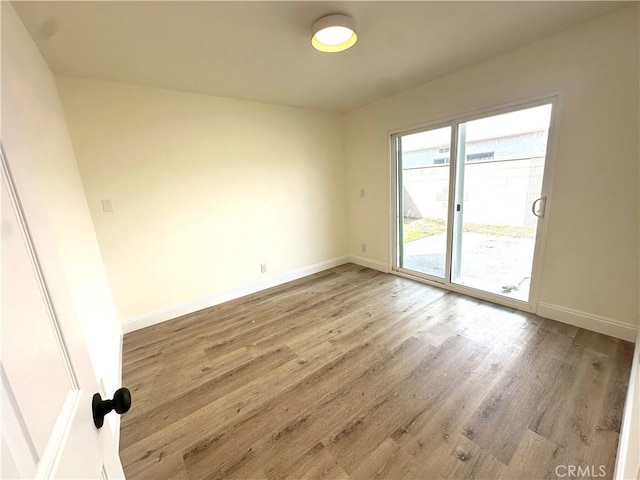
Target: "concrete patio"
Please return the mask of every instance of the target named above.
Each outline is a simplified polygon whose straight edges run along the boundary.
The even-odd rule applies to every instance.
[[[459,284],[520,300],[526,301],[529,293],[531,268],[533,262],[534,238],[517,238],[505,236],[495,236],[477,233],[464,233],[462,245],[461,264]],[[446,233],[440,233],[404,244],[404,268],[442,278],[446,275],[444,271],[446,244]]]

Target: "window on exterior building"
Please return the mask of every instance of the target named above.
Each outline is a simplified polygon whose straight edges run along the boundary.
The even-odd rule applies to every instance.
[[[494,159],[494,153],[493,151],[491,152],[483,152],[471,154],[466,155],[466,161],[468,162],[481,161]]]

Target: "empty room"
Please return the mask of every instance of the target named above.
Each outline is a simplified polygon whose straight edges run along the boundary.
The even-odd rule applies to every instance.
[[[1,1],[2,321],[2,478],[163,479],[521,479],[576,478],[640,479],[640,254],[640,7],[637,2],[583,1],[52,1]]]

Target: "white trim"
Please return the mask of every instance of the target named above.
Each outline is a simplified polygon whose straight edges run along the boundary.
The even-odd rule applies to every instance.
[[[523,98],[517,100],[506,102],[491,106],[491,105],[468,111],[446,116],[420,123],[416,123],[406,126],[387,130],[388,136],[397,135],[406,135],[420,132],[427,129],[438,128],[450,124],[455,121],[465,122],[475,120],[483,117],[490,113],[496,112],[496,114],[506,113],[509,111],[517,110],[519,106],[524,106],[540,102],[542,104],[547,100],[554,97],[560,97],[565,94],[563,89],[557,89],[541,94]]]
[[[348,258],[349,262],[362,266],[383,272],[384,273],[389,273],[389,267],[386,263],[378,261],[355,255],[349,255]]]
[[[556,95],[550,97],[552,106],[552,110],[548,130],[547,147],[543,172],[543,180],[540,195],[545,198],[543,218],[538,218],[534,248],[534,255],[532,267],[530,288],[528,301],[531,311],[535,311],[539,300],[544,259],[546,249],[548,228],[553,202],[553,187],[557,162],[557,150],[564,100],[564,95],[559,91]]]
[[[640,452],[636,450],[640,447],[640,425],[637,420],[640,415],[640,330],[637,338],[623,414],[619,443],[613,478],[616,480],[621,480],[633,478],[640,478]],[[635,452],[629,450],[630,446],[636,448]]]
[[[389,133],[387,137],[388,146],[389,188],[388,193],[389,217],[390,227],[388,231],[387,239],[389,243],[388,254],[388,258],[389,272],[397,264],[398,254],[398,222],[399,208],[398,203],[397,188],[399,181],[398,177],[397,158],[397,144],[394,134]]]
[[[296,269],[286,273],[272,276],[258,282],[222,291],[177,305],[139,316],[122,322],[122,329],[125,334],[150,326],[223,303],[298,279],[332,268],[348,263],[351,257],[343,256],[331,260]]]
[[[634,326],[611,319],[554,305],[539,302],[537,309],[537,315],[592,331],[628,341],[635,342],[638,329]]]
[[[117,348],[117,359],[118,363],[117,368],[117,381],[118,385],[122,385],[123,359],[123,344],[124,334],[123,330],[119,324],[117,327],[118,331],[117,333],[118,337]],[[113,429],[113,434],[116,447],[118,452],[120,448],[121,415],[112,415],[115,417]]]
[[[427,277],[414,274],[412,271],[395,268],[392,268],[389,273],[405,278],[419,282],[427,285],[436,287],[445,290],[450,291],[445,286],[443,281],[438,281]]]

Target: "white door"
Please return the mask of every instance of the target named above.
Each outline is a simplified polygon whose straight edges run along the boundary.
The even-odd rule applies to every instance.
[[[35,251],[29,232],[29,219],[24,216],[19,197],[23,188],[28,190],[33,185],[16,185],[11,174],[10,163],[0,146],[0,157],[2,165],[1,197],[2,345],[1,369],[2,393],[2,447],[1,478],[125,478],[109,422],[100,429],[95,427],[92,414],[92,398],[98,387],[80,325],[59,293],[65,282],[53,237],[42,243],[42,229],[39,229],[39,252]],[[52,303],[50,291],[54,284],[56,289],[56,305]]]

